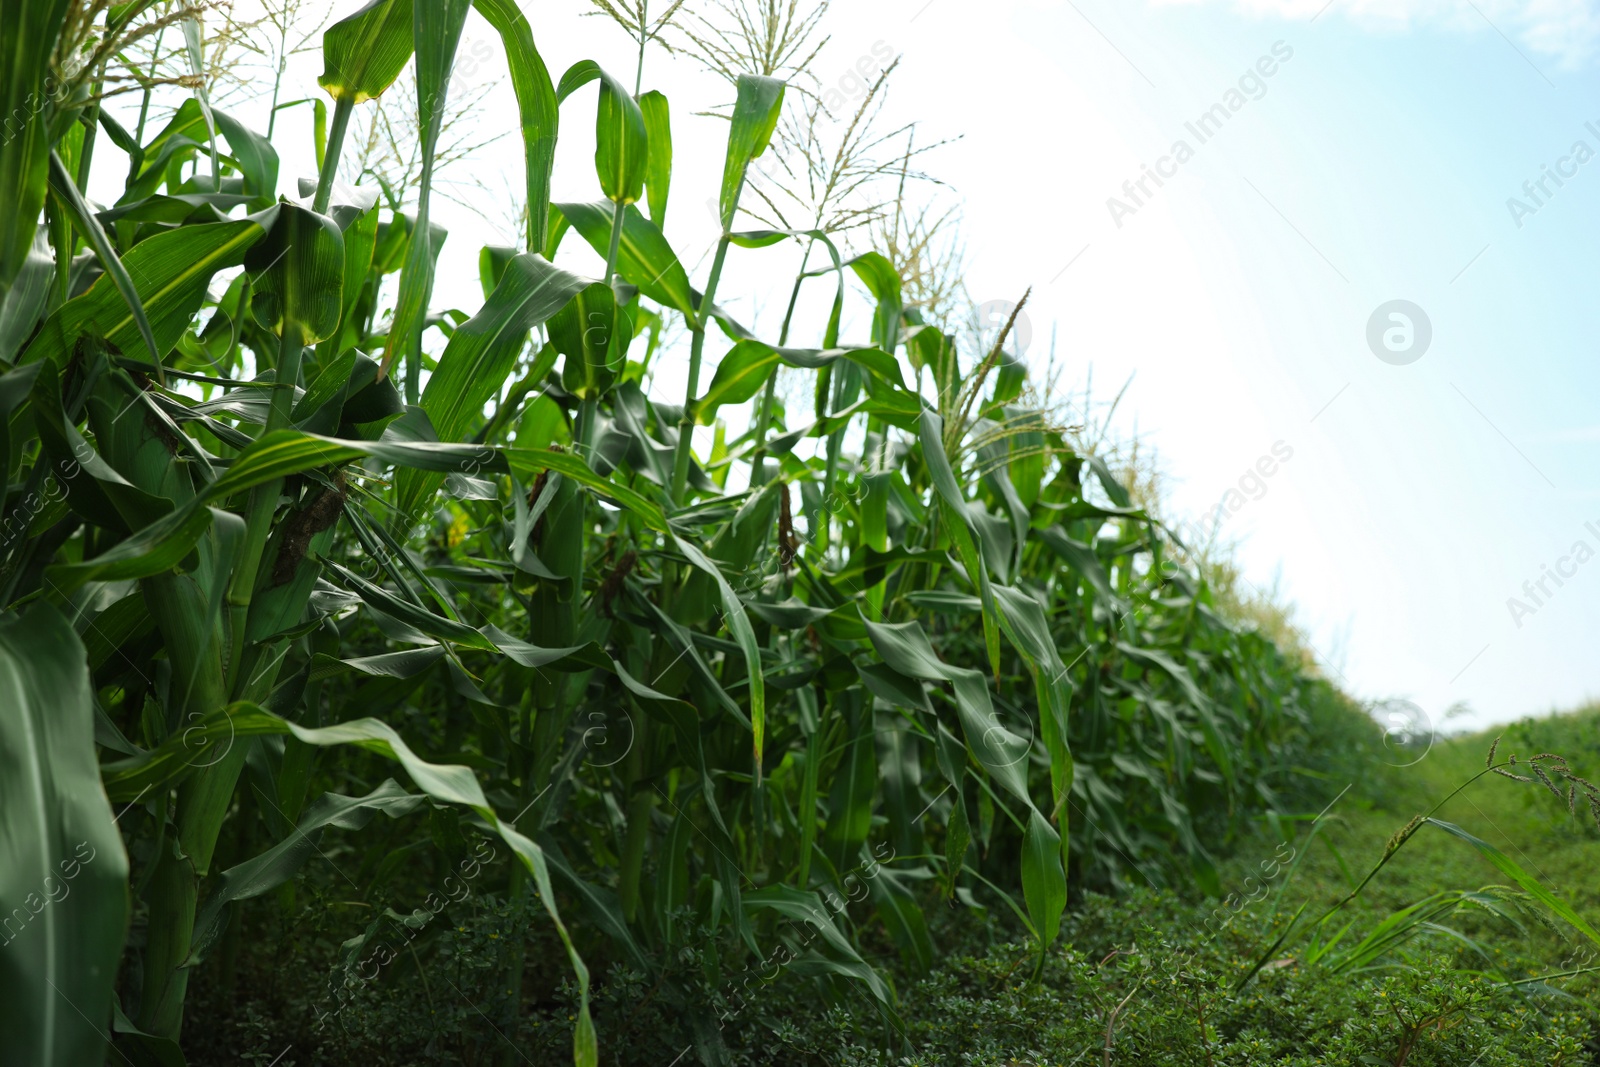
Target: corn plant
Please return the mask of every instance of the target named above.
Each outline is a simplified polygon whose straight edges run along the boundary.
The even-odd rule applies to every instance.
[[[974,353],[908,306],[893,262],[827,232],[740,228],[747,183],[786,107],[782,80],[739,74],[717,200],[722,231],[706,278],[693,280],[663,233],[672,179],[670,104],[644,87],[645,5],[634,89],[588,59],[552,79],[528,20],[510,0],[374,0],[322,36],[331,117],[317,143],[321,172],[287,184],[271,141],[210,104],[200,82],[147,140],[100,106],[128,43],[174,25],[198,41],[194,8],[65,0],[5,0],[5,146],[0,151],[0,592],[0,1014],[7,1025],[0,1064],[99,1063],[111,1034],[126,1059],[181,1064],[186,995],[197,974],[229,980],[242,911],[288,907],[319,842],[393,823],[411,855],[491,837],[517,859],[494,892],[544,909],[579,991],[573,1062],[600,1062],[587,1002],[591,967],[619,961],[657,979],[703,1063],[720,1062],[728,1006],[694,997],[668,966],[699,929],[723,934],[714,981],[728,987],[804,923],[819,934],[789,948],[822,996],[871,1004],[895,1041],[896,991],[860,954],[863,929],[879,925],[914,970],[935,958],[923,907],[936,897],[1012,908],[1043,954],[1057,936],[1070,885],[1181,884],[1216,891],[1211,853],[1290,784],[1306,678],[1268,642],[1219,618],[1204,580],[1171,561],[1171,540],[1110,469],[1027,402],[1027,370],[1005,343]],[[443,230],[428,216],[435,153],[454,56],[471,5],[502,38],[524,146],[525,231],[521,246],[482,248],[483,305],[471,317],[436,316],[430,301]],[[375,187],[336,180],[350,117],[413,65],[424,163],[415,213],[385,211]],[[767,341],[719,306],[739,256],[792,256],[796,287],[826,286],[832,313]],[[561,120],[594,115],[596,200],[552,204],[550,183]],[[645,394],[670,322],[687,331],[687,392],[679,399]],[[787,411],[769,386],[780,365],[814,376],[813,410]],[[122,195],[109,207],[86,200],[90,168],[110,165],[127,157]],[[505,964],[514,1018],[528,962],[517,945]],[[606,263],[598,279],[561,266],[581,243]],[[845,338],[846,302],[865,300],[865,335]],[[351,882],[392,874],[396,864],[373,852]],[[722,415],[744,405],[747,429],[731,436]]]

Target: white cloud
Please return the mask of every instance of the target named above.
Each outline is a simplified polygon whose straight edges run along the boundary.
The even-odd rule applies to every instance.
[[[1151,0],[1164,5],[1225,3],[1235,9],[1257,15],[1309,20],[1315,17],[1341,17],[1378,31],[1401,31],[1420,26],[1440,26],[1466,31],[1499,32],[1536,57],[1553,57],[1561,66],[1570,68],[1585,65],[1600,53],[1600,0],[1331,0],[1245,0]]]

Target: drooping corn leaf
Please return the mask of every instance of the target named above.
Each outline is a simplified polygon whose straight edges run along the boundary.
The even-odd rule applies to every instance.
[[[244,264],[253,281],[252,310],[257,321],[267,329],[286,335],[292,333],[302,344],[311,345],[336,333],[344,308],[345,248],[343,234],[332,218],[286,201],[278,206],[275,223],[266,238],[252,245]]]
[[[977,587],[982,600],[984,637],[992,672],[998,677],[1000,651],[997,612],[987,569],[978,549],[979,533],[966,506],[966,499],[955,479],[944,445],[944,422],[932,409],[924,409],[920,419],[920,437],[925,461],[940,503],[940,511],[946,531],[956,546],[969,580]]]
[[[580,87],[595,79],[600,82],[596,127],[595,164],[602,191],[609,201],[625,205],[637,202],[643,194],[648,158],[648,138],[644,116],[638,103],[621,83],[592,61],[584,60],[576,64],[564,74],[557,89],[557,100],[564,100]]]
[[[724,232],[732,229],[738,199],[751,162],[765,153],[781,114],[786,86],[781,80],[753,74],[741,74],[738,78],[736,99],[729,137],[719,200],[720,217]]]
[[[1039,944],[1040,957],[1039,966],[1043,966],[1045,952],[1059,935],[1061,918],[1067,901],[1067,886],[1062,861],[1062,847],[1058,834],[1037,810],[1029,812],[1029,822],[1024,836],[1022,860],[1022,880],[1024,897]]]
[[[648,141],[648,160],[646,170],[647,199],[650,219],[658,228],[664,227],[670,187],[673,156],[669,101],[660,91],[649,91],[640,96],[638,102],[644,119]]]
[[[550,321],[550,342],[565,358],[561,383],[567,391],[583,399],[597,398],[609,389],[626,357],[626,344],[632,333],[632,324],[625,309],[619,306],[611,286],[604,282],[595,282],[577,293]]]
[[[695,412],[700,425],[710,424],[719,406],[750,400],[761,389],[779,364],[810,369],[821,369],[843,359],[858,365],[893,386],[903,389],[904,383],[897,362],[877,348],[849,348],[824,351],[774,347],[757,340],[742,340],[722,360],[706,392],[696,403]]]
[[[559,107],[549,73],[535,45],[527,19],[511,0],[474,0],[474,5],[501,37],[509,65],[512,85],[517,100],[524,150],[526,189],[527,238],[526,251],[546,253],[549,224],[550,187],[559,123]]]
[[[366,6],[329,27],[323,34],[324,71],[317,81],[335,100],[347,99],[353,104],[378,97],[394,82],[413,55],[413,0],[372,0]]]

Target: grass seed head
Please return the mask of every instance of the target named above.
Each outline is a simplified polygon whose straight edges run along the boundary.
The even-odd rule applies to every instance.
[[[1501,740],[1501,736],[1497,736],[1492,744],[1487,757],[1485,767],[1492,767],[1499,744]]]
[[[1425,817],[1419,814],[1415,816],[1402,828],[1395,833],[1386,844],[1382,859],[1386,860],[1396,852],[1412,835]]]
[[[1563,799],[1563,795],[1561,791],[1551,780],[1541,765],[1537,763],[1530,763],[1529,765],[1540,782],[1559,799]]]

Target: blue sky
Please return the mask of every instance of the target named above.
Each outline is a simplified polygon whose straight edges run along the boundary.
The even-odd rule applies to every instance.
[[[1600,697],[1600,557],[1577,563],[1576,543],[1600,553],[1600,359],[1596,359],[1600,158],[1589,161],[1518,225],[1506,204],[1583,142],[1600,154],[1596,58],[1600,19],[1595,0],[984,0],[835,0],[816,73],[835,84],[867,56],[900,54],[889,117],[922,122],[919,138],[961,137],[926,160],[963,211],[970,292],[977,301],[1013,299],[1030,286],[1035,359],[1054,327],[1070,380],[1114,388],[1131,377],[1122,420],[1159,451],[1177,513],[1203,518],[1245,483],[1220,532],[1238,541],[1249,580],[1291,597],[1329,674],[1361,699],[1406,698],[1437,720],[1460,702],[1472,710],[1450,727],[1484,725]],[[726,125],[694,115],[727,94],[693,64],[652,51],[644,82],[672,98],[677,156],[667,235],[700,280],[715,231],[711,213],[697,208],[716,188]],[[583,0],[546,0],[528,13],[545,60],[556,73],[582,57],[631,72],[631,43]],[[445,245],[436,304],[476,310],[479,217],[444,203],[436,215],[458,235]],[[1368,322],[1381,304],[1411,301],[1431,322],[1432,346],[1406,366],[1381,361],[1367,345]],[[594,199],[591,104],[582,93],[565,106],[556,199]],[[749,286],[727,296],[757,325],[769,321],[794,265],[772,253],[736,254]],[[486,118],[512,133],[471,166],[490,188],[516,188],[521,167],[508,90],[500,86]],[[1119,225],[1107,205],[1182,141],[1194,152]],[[284,175],[311,174],[309,117],[301,107],[282,118]],[[1274,73],[1246,83],[1240,106],[1203,145],[1186,128],[1266,60]],[[492,31],[473,14],[463,48],[487,41],[489,57],[468,80],[488,83],[505,65]],[[320,63],[312,55],[291,67],[291,92],[312,91]],[[659,395],[678,400],[684,369],[670,359],[654,381]],[[1543,568],[1566,570],[1558,587]]]
[[[1277,3],[1153,5],[1096,0],[984,5],[990,16],[975,34],[962,7],[937,0],[917,17],[906,45],[908,80],[918,77],[925,52],[969,52],[960,69],[992,71],[943,113],[935,77],[918,104],[949,124],[967,123],[970,169],[952,179],[966,197],[975,289],[1005,293],[1039,285],[1033,316],[1059,322],[1063,351],[1094,363],[1097,378],[1135,378],[1125,406],[1160,452],[1181,511],[1205,515],[1280,440],[1294,451],[1251,501],[1222,521],[1257,584],[1281,579],[1331,674],[1362,698],[1410,698],[1436,719],[1460,701],[1473,711],[1451,727],[1507,720],[1600,695],[1600,562],[1577,563],[1576,541],[1600,550],[1600,500],[1594,242],[1600,204],[1600,158],[1576,168],[1574,142],[1600,153],[1600,114],[1588,44],[1593,5],[1573,5],[1540,22],[1507,5],[1417,5],[1410,21],[1371,18],[1354,5]],[[1400,298],[1419,304],[1433,324],[1432,347],[1409,366],[1385,364],[1366,345],[1367,322],[1379,305]],[[1293,52],[1212,138],[1202,144],[1184,126],[1221,100],[1276,44]],[[1120,228],[1106,202],[1182,138],[1195,154]],[[1518,226],[1506,201],[1563,159],[1572,177]],[[1051,175],[1043,234],[1014,237],[1018,215],[1038,200],[1021,176]],[[985,162],[1008,153],[1016,163],[999,174]],[[1086,244],[1088,249],[1054,285],[1047,281]],[[1571,573],[1558,587],[1544,566]]]

